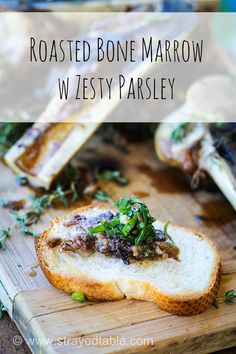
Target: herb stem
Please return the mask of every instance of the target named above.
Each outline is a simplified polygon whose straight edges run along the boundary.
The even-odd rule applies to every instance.
[[[42,196],[37,198],[38,197],[33,196],[32,201],[32,206],[27,209],[24,213],[20,213],[12,212],[12,215],[15,219],[13,223],[5,230],[1,230],[2,234],[0,238],[0,248],[5,248],[5,243],[6,239],[10,236],[15,228],[19,225],[21,233],[25,236],[28,235],[35,237],[37,237],[39,234],[29,229],[29,225],[30,226],[38,222],[45,209],[49,208],[54,202],[58,200],[63,201],[64,205],[68,205],[66,197],[72,195],[74,191],[70,190],[63,191],[60,185],[50,194],[46,194]]]

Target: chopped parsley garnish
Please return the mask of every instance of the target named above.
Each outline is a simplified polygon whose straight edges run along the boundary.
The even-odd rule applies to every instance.
[[[118,211],[112,220],[108,221],[103,221],[94,227],[89,228],[89,235],[92,236],[92,235],[100,232],[104,232],[111,237],[119,235],[119,236],[133,245],[139,246],[147,242],[154,241],[156,238],[156,231],[153,225],[154,220],[156,219],[151,216],[148,208],[143,201],[134,197],[125,197],[115,202],[115,206],[117,207]]]

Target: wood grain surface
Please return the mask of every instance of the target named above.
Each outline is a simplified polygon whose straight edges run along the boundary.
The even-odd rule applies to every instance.
[[[223,266],[223,277],[217,300],[219,308],[210,307],[204,314],[188,317],[180,317],[171,315],[161,310],[151,303],[127,300],[116,302],[93,303],[87,302],[79,305],[71,300],[69,296],[51,287],[39,267],[35,254],[32,237],[23,237],[16,231],[7,242],[6,250],[0,252],[0,278],[6,292],[14,305],[13,317],[25,338],[52,338],[51,342],[32,347],[35,353],[78,353],[78,345],[67,344],[67,339],[87,338],[90,342],[95,336],[125,338],[126,345],[84,346],[80,349],[81,353],[141,352],[148,351],[164,353],[203,353],[212,352],[236,345],[236,305],[229,306],[223,302],[224,293],[230,289],[236,289],[236,242],[235,238],[236,224],[235,212],[220,192],[210,193],[205,190],[191,192],[187,181],[179,172],[168,168],[157,161],[152,142],[129,143],[128,151],[121,146],[122,138],[119,145],[102,137],[98,132],[79,155],[79,164],[94,167],[98,166],[118,168],[131,182],[125,187],[121,187],[112,182],[101,186],[115,199],[125,195],[135,195],[143,199],[149,206],[152,214],[164,221],[168,220],[178,224],[192,227],[208,236],[216,245],[221,255]],[[1,164],[1,174],[0,197],[12,200],[26,198],[32,191],[26,187],[19,187],[16,183],[14,174],[5,166]],[[53,216],[69,212],[60,206],[55,210],[48,210],[34,230],[42,231],[49,226],[50,220]],[[130,345],[130,338],[153,338],[153,345]],[[1,209],[0,228],[8,226],[11,221],[8,210]]]
[[[21,335],[18,329],[15,324],[6,313],[3,318],[0,321],[0,354],[16,354],[14,353],[21,354],[30,354],[31,352],[29,348],[23,338],[22,337],[22,342],[20,345],[16,345],[13,343],[13,339],[15,336],[19,336]],[[235,354],[236,350],[236,347],[232,347],[234,348],[230,348],[223,350],[215,352],[215,354]]]

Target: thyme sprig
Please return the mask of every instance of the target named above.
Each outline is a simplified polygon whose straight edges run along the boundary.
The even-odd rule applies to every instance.
[[[8,227],[6,229],[0,230],[0,248],[4,249],[6,240],[12,233],[15,229],[19,229],[20,233],[24,236],[31,236],[36,237],[40,234],[32,230],[31,226],[38,223],[43,213],[49,208],[53,207],[57,202],[61,202],[66,208],[72,203],[84,198],[85,194],[83,188],[87,187],[81,183],[81,177],[79,169],[76,168],[69,164],[64,172],[64,176],[59,177],[56,188],[49,193],[38,196],[32,194],[28,203],[22,203],[22,201],[15,202],[11,202],[0,199],[0,206],[6,208],[11,209],[11,213],[13,220],[12,224]],[[113,202],[108,192],[102,190],[97,187],[97,188],[93,194],[93,197],[102,202]],[[27,182],[24,176],[17,177],[17,181],[24,184]],[[29,205],[26,209],[18,206],[22,205]],[[63,186],[63,181],[65,181]]]
[[[25,236],[29,235],[35,237],[39,236],[39,233],[32,231],[30,227],[34,224],[37,224],[45,210],[53,206],[54,203],[58,201],[62,202],[67,207],[71,201],[75,201],[75,196],[77,200],[80,196],[74,186],[64,191],[62,187],[63,186],[59,185],[49,194],[45,194],[39,197],[38,198],[35,194],[31,195],[31,205],[27,209],[22,212],[18,212],[12,211],[11,214],[13,218],[12,224],[6,229],[0,230],[1,234],[0,239],[0,248],[5,248],[5,241],[12,233],[18,227],[21,233],[21,234]]]

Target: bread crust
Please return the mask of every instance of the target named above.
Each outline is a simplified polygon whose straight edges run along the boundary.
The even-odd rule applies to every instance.
[[[170,295],[158,290],[156,287],[147,281],[139,280],[127,280],[128,288],[127,292],[123,293],[120,289],[116,281],[103,282],[95,281],[86,276],[73,276],[63,275],[53,271],[44,256],[44,252],[48,248],[47,239],[53,226],[68,216],[57,217],[57,218],[51,222],[51,228],[43,232],[39,237],[35,239],[35,243],[36,253],[41,267],[45,275],[51,284],[69,294],[75,291],[82,291],[89,300],[101,301],[104,300],[119,300],[125,297],[131,299],[150,301],[154,302],[162,309],[168,312],[178,315],[191,315],[200,313],[206,310],[213,302],[217,294],[220,283],[221,275],[221,267],[220,258],[214,245],[207,237],[200,233],[198,233],[190,228],[180,228],[186,231],[193,233],[198,237],[202,238],[207,241],[215,255],[215,262],[213,271],[211,277],[211,281],[208,286],[207,290],[201,293],[190,293],[187,295]],[[77,209],[71,213],[82,213],[89,209],[93,208],[93,206],[88,206]],[[101,206],[102,209],[112,210],[112,208],[102,205]]]

